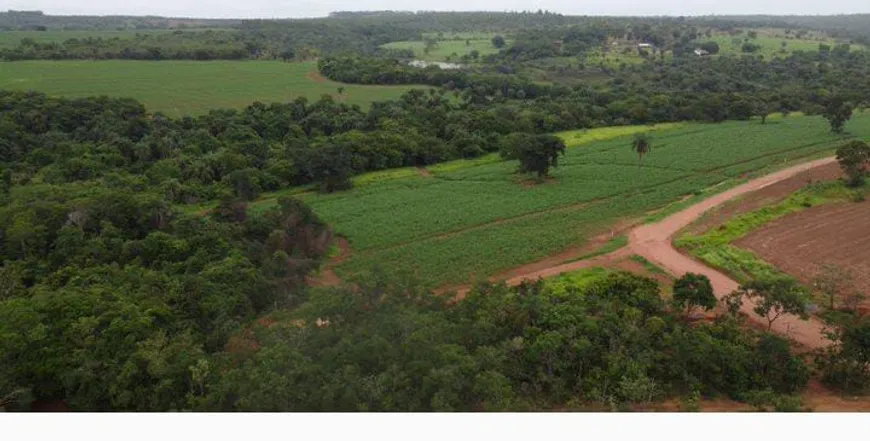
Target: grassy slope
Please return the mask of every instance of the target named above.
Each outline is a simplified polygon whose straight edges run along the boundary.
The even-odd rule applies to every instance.
[[[156,62],[115,60],[111,61],[29,61],[0,64],[0,89],[36,90],[55,95],[78,97],[97,95],[133,97],[144,103],[149,110],[160,111],[173,116],[204,113],[214,108],[241,108],[255,101],[272,102],[290,101],[300,95],[315,100],[325,93],[352,104],[368,106],[372,101],[394,99],[413,87],[399,86],[370,86],[348,85],[326,80],[316,75],[316,64],[312,62],[300,63],[286,63],[275,61],[166,61]],[[336,89],[341,86],[346,89],[340,98]]]
[[[656,133],[654,148],[639,167],[628,136],[573,146],[553,174],[555,181],[532,187],[518,183],[514,164],[485,160],[463,162],[461,166],[445,165],[431,169],[433,176],[425,177],[408,170],[390,171],[391,178],[374,179],[352,191],[330,195],[302,194],[302,198],[351,242],[355,253],[337,270],[345,276],[378,264],[391,271],[411,271],[424,281],[434,285],[465,282],[471,277],[482,277],[556,253],[606,229],[620,218],[641,216],[708,187],[725,182],[733,182],[751,172],[831,149],[839,140],[829,133],[825,120],[817,117],[792,117],[763,126],[755,122],[731,122],[714,125],[683,125]],[[857,136],[870,137],[870,115],[858,114],[847,128]]]

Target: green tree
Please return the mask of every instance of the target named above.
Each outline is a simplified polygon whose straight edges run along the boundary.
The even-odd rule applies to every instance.
[[[793,279],[784,277],[777,277],[750,281],[740,286],[739,291],[741,295],[755,301],[754,312],[759,316],[766,319],[768,323],[768,331],[772,328],[772,324],[785,314],[797,315],[802,319],[808,319],[807,308],[810,298],[806,290]]]
[[[643,157],[651,151],[652,144],[652,140],[650,136],[646,133],[637,133],[632,142],[632,150],[638,154],[639,161],[639,165],[642,163]]]
[[[519,172],[524,173],[536,173],[540,179],[548,176],[550,167],[557,167],[559,155],[564,155],[566,147],[562,139],[552,135],[535,135],[519,133],[515,133],[504,138],[501,144],[500,154],[504,159],[520,161]]]
[[[853,110],[851,105],[845,101],[846,100],[839,96],[834,96],[828,100],[823,110],[822,114],[829,122],[832,132],[837,133],[842,133],[846,122],[851,118]]]
[[[500,35],[497,35],[492,38],[492,43],[495,48],[500,49],[504,47],[506,43],[504,37]]]
[[[716,306],[717,302],[710,280],[704,275],[691,273],[687,273],[675,281],[673,287],[673,301],[676,306],[685,310],[686,316],[691,315],[694,309],[699,307],[706,311],[710,311]]]
[[[711,55],[715,54],[719,54],[720,48],[717,42],[713,41],[709,41],[700,45],[700,49],[707,51]]]
[[[854,140],[841,146],[836,152],[838,163],[847,177],[847,185],[854,187],[860,186],[865,182],[868,172],[868,165],[870,165],[870,146],[865,142],[858,140]]]

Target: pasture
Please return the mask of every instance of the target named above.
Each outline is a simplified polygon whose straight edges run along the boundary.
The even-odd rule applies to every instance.
[[[427,54],[424,49],[426,45],[424,41],[408,41],[392,42],[382,46],[389,49],[410,49],[414,51],[415,58],[428,61],[458,61],[460,57],[466,54],[470,54],[472,50],[477,50],[482,57],[499,51],[492,45],[491,36],[484,36],[484,38],[474,38],[481,35],[468,35],[468,38],[455,37],[458,39],[439,39],[436,46]]]
[[[150,110],[175,116],[203,114],[213,109],[226,108],[242,108],[256,101],[268,103],[290,101],[301,95],[315,101],[325,94],[331,95],[337,100],[366,107],[374,101],[396,99],[415,86],[374,86],[352,85],[329,81],[318,74],[316,62],[290,63],[275,61],[146,61],[112,60],[108,61],[28,61],[0,63],[0,89],[34,90],[57,96],[78,97],[101,95],[136,98]],[[338,87],[344,87],[343,94],[338,93]]]
[[[353,252],[336,270],[345,277],[377,265],[392,272],[410,273],[429,285],[458,284],[493,274],[581,245],[588,239],[610,229],[619,219],[638,218],[703,192],[710,187],[724,188],[764,169],[829,151],[842,141],[830,133],[825,119],[799,116],[775,120],[763,126],[758,121],[666,126],[655,134],[652,152],[640,163],[629,147],[631,137],[610,128],[612,137],[587,135],[586,141],[575,132],[563,134],[570,148],[549,182],[530,186],[515,175],[516,162],[502,162],[492,157],[433,167],[424,174],[408,169],[388,171],[388,179],[365,179],[352,191],[326,195],[303,193],[299,196],[341,234],[349,239]],[[870,115],[858,114],[846,127],[854,136],[870,137]],[[259,206],[271,203],[267,195]]]

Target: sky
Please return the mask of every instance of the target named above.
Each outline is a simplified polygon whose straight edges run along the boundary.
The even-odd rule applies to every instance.
[[[51,15],[155,15],[177,17],[218,18],[287,18],[324,16],[333,11],[386,10],[466,10],[513,11],[542,9],[570,15],[674,15],[777,14],[807,14],[870,13],[870,0],[616,0],[381,0],[0,0],[0,10],[40,10]]]

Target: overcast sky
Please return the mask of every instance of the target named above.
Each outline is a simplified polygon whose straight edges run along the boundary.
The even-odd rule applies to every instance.
[[[829,14],[870,12],[870,0],[634,0],[380,0],[0,0],[0,10],[39,10],[56,15],[153,15],[207,18],[272,18],[324,16],[333,11],[346,10],[478,10],[507,11],[543,9],[570,15],[695,15],[726,14]]]

